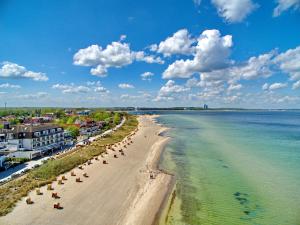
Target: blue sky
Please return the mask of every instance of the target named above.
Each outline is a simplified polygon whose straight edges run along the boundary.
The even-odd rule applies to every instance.
[[[281,108],[300,108],[300,0],[272,0],[268,1],[250,0],[166,0],[140,1],[126,0],[94,1],[90,0],[80,1],[48,1],[38,0],[34,1],[0,0],[0,104],[7,102],[8,106],[50,106],[73,107],[132,106],[201,106],[205,103],[212,107]]]

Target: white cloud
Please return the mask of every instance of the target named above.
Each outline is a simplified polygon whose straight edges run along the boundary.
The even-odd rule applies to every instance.
[[[141,75],[142,80],[146,80],[151,81],[151,80],[154,75],[152,72],[145,72],[142,74]]]
[[[99,87],[95,87],[94,91],[96,92],[103,93],[109,93],[109,91],[105,88],[101,86]]]
[[[154,47],[156,45],[151,45],[153,46],[149,49],[155,50],[159,53],[161,53],[166,57],[176,54],[180,54],[189,55],[193,52],[193,49],[192,44],[193,44],[195,40],[191,38],[191,37],[187,30],[185,29],[182,29],[173,34],[173,36],[169,37],[165,40],[161,42],[158,46]]]
[[[170,100],[174,100],[178,94],[189,91],[191,89],[188,87],[186,87],[182,85],[176,85],[175,82],[176,81],[170,80],[163,86],[162,86],[158,93],[157,97],[153,100],[155,101]]]
[[[62,93],[86,93],[90,91],[90,88],[86,86],[76,86],[73,84],[68,85],[62,84],[56,84],[52,86],[53,89],[57,89],[62,90]]]
[[[300,78],[300,46],[299,46],[294,49],[290,49],[285,52],[280,54],[274,59],[274,63],[278,65],[281,70],[286,73],[290,76],[291,80],[299,80]]]
[[[130,89],[134,88],[134,86],[130,84],[124,83],[122,83],[118,85],[119,88],[124,89]]]
[[[35,72],[28,70],[23,66],[21,66],[15,63],[8,62],[4,62],[3,61],[2,66],[0,69],[0,77],[7,78],[28,78],[37,81],[47,81],[48,79],[48,77],[46,75],[46,74],[39,72]]]
[[[139,100],[148,101],[153,97],[149,94],[144,92],[142,92],[138,95],[134,95],[124,94],[120,96],[120,99],[125,100]]]
[[[136,61],[143,61],[150,64],[156,63],[159,64],[164,64],[164,59],[163,61],[160,57],[156,57],[152,55],[146,55],[143,51],[139,51],[137,52],[133,52],[134,57]]]
[[[247,80],[261,78],[259,77],[267,78],[271,76],[273,72],[272,72],[270,68],[273,63],[274,52],[272,50],[272,52],[260,55],[257,57],[251,57],[247,62],[231,68],[230,74],[231,72],[233,76],[239,76],[242,78]]]
[[[106,77],[107,75],[107,69],[106,67],[102,65],[98,65],[96,68],[92,68],[90,71],[91,74],[97,76],[102,77]]]
[[[272,90],[270,91],[280,89],[287,87],[287,84],[285,83],[274,83],[269,86],[269,90]]]
[[[292,89],[295,89],[293,90],[298,89],[300,88],[300,80],[296,82],[295,82],[292,87]]]
[[[217,9],[219,15],[224,18],[227,22],[234,23],[241,22],[252,12],[259,6],[250,0],[212,0],[212,2],[215,6]]]
[[[228,92],[240,90],[243,86],[240,84],[230,84],[227,90],[230,91]]]
[[[269,85],[270,84],[266,83],[262,86],[262,90],[265,90],[263,91],[268,90],[269,86]]]
[[[195,48],[196,52],[193,59],[182,60],[176,60],[173,64],[169,65],[167,69],[163,73],[163,79],[178,78],[187,78],[191,77],[194,73],[207,72],[215,70],[224,68],[230,64],[230,60],[228,58],[230,54],[230,49],[233,45],[232,40],[232,35],[227,35],[222,37],[218,30],[206,30],[199,36],[197,45]]]
[[[19,85],[15,85],[7,83],[2,83],[4,84],[0,84],[0,88],[13,88],[18,89],[22,87]]]
[[[127,35],[123,34],[120,36],[120,41],[124,41],[127,37]]]
[[[48,96],[48,93],[44,92],[39,92],[35,94],[25,94],[17,96],[17,98],[26,99],[31,99],[29,100],[36,99],[40,99],[44,98]]]
[[[300,7],[300,0],[277,0],[277,5],[273,12],[273,15],[274,17],[278,17],[280,15],[285,11],[291,9],[298,10]]]
[[[82,66],[86,66],[93,67],[90,71],[92,75],[103,77],[106,76],[108,68],[112,67],[119,68],[131,64],[134,60],[139,61],[143,61],[147,63],[156,63],[163,64],[164,62],[160,57],[156,57],[152,55],[147,55],[142,51],[135,52],[131,51],[130,47],[128,43],[124,43],[119,41],[120,42],[113,42],[108,45],[104,49],[100,46],[96,45],[92,45],[84,49],[80,49],[73,57],[73,61],[74,65]]]

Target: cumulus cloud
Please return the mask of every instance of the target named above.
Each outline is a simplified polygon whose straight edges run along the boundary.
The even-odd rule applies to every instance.
[[[164,60],[163,60],[159,57],[158,57],[151,55],[146,55],[145,52],[141,51],[137,51],[139,52],[134,52],[132,53],[136,61],[143,61],[150,64],[156,63],[159,64],[164,64]]]
[[[89,87],[80,85],[81,86],[76,86],[73,84],[68,85],[64,84],[56,84],[51,87],[54,89],[58,89],[62,91],[62,93],[66,94],[67,93],[86,93],[90,91],[90,88]]]
[[[207,72],[215,70],[224,68],[230,64],[230,60],[228,58],[230,54],[230,49],[233,44],[231,35],[222,36],[218,30],[204,30],[197,40],[197,45],[195,49],[194,59],[181,60],[177,60],[169,66],[163,73],[163,79],[178,78],[187,78],[191,77],[194,73]]]
[[[193,52],[193,48],[192,45],[195,41],[188,32],[187,29],[182,29],[173,34],[173,36],[169,37],[165,40],[161,42],[158,46],[154,45],[153,45],[149,48],[156,51],[159,53],[161,53],[166,57],[176,54],[180,54],[189,55]]]
[[[296,82],[295,82],[292,87],[292,89],[295,89],[293,90],[298,89],[300,88],[300,80]]]
[[[129,44],[120,41],[118,42],[113,42],[105,47],[104,49],[98,45],[93,45],[86,47],[88,48],[81,49],[76,53],[75,53],[73,57],[73,61],[74,65],[83,66],[93,67],[90,71],[92,75],[103,77],[106,76],[108,68],[112,67],[119,68],[131,64],[134,60],[139,61],[143,61],[147,63],[156,63],[163,64],[164,62],[161,58],[146,54],[142,51],[135,52],[131,50]],[[124,40],[124,36],[120,38]]]
[[[273,12],[273,16],[276,17],[280,16],[284,11],[291,9],[298,10],[300,7],[300,0],[277,0],[277,5]]]
[[[269,84],[268,83],[264,83],[263,87],[262,85],[262,90],[265,90],[263,91],[268,90],[269,86]]]
[[[8,83],[2,83],[4,84],[0,84],[0,88],[13,88],[18,89],[22,87],[20,85],[16,85]]]
[[[291,80],[299,80],[300,78],[300,46],[299,46],[294,49],[290,49],[280,54],[274,59],[274,63],[278,65],[281,70],[286,73],[290,76]]]
[[[273,50],[272,52],[260,55],[256,57],[252,57],[246,62],[236,66],[232,67],[229,72],[234,76],[239,76],[242,78],[247,80],[261,78],[259,77],[267,78],[271,76],[273,72],[272,71],[270,67],[272,66],[273,62],[273,58],[275,54]]]
[[[35,72],[28,70],[23,66],[21,66],[15,63],[9,62],[3,62],[2,65],[2,67],[0,67],[0,77],[5,78],[16,78],[14,79],[22,78],[26,78],[31,79],[37,81],[46,81],[48,80],[48,76],[47,78],[46,74],[39,72]]]
[[[105,88],[101,86],[97,87],[95,87],[94,91],[100,93],[109,93],[109,91]]]
[[[142,81],[143,80],[151,81],[151,80],[154,75],[152,72],[145,72],[141,74]]]
[[[230,84],[227,90],[230,91],[228,92],[240,90],[243,86],[240,84]]]
[[[122,83],[118,85],[119,88],[124,89],[132,89],[135,87],[131,84],[126,83]]]
[[[242,22],[244,19],[258,7],[258,5],[254,3],[250,0],[212,0],[212,2],[217,9],[219,15],[224,18],[226,22],[233,23]]]
[[[153,100],[155,101],[170,100],[174,100],[176,96],[177,95],[181,93],[189,91],[191,89],[188,87],[186,87],[182,85],[178,85],[174,83],[176,82],[172,80],[170,80],[163,86],[162,86],[158,93],[157,97]]]
[[[269,86],[269,90],[272,90],[270,91],[280,89],[287,87],[287,83],[274,83]]]

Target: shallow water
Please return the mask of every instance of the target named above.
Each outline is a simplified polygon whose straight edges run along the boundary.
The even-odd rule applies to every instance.
[[[161,161],[161,167],[175,174],[177,179],[176,192],[176,198],[172,205],[166,221],[162,224],[175,225],[185,224],[234,225],[252,224],[257,225],[293,225],[300,224],[300,111],[294,111],[274,112],[268,111],[251,112],[247,111],[231,112],[218,112],[205,111],[201,112],[165,112],[158,118],[158,122],[172,128],[166,135],[173,137],[164,152]]]

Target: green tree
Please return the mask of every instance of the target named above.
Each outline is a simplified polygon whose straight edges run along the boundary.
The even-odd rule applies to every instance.
[[[113,123],[116,125],[120,123],[121,121],[121,117],[119,113],[117,113],[119,112],[115,113],[113,119]]]
[[[75,139],[78,135],[79,137],[79,128],[75,126],[70,126],[66,129],[70,132],[71,136]]]

